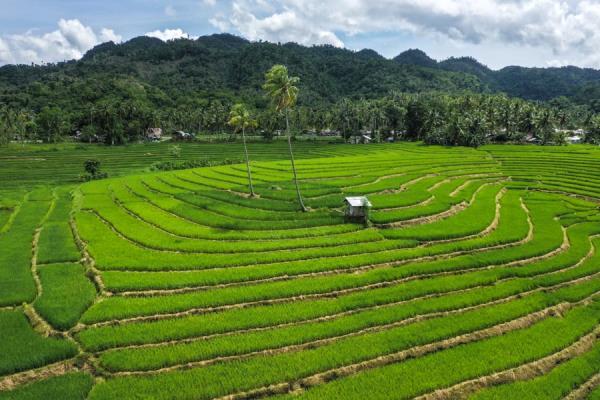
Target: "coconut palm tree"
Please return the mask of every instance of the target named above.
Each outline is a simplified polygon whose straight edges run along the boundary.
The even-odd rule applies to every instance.
[[[247,169],[248,180],[249,180],[250,195],[254,198],[255,194],[253,187],[251,172],[247,147],[245,133],[246,128],[253,128],[257,126],[257,122],[252,117],[250,113],[244,104],[235,104],[232,108],[230,112],[228,124],[234,128],[237,133],[241,130],[242,134],[243,144]]]
[[[291,135],[289,127],[289,109],[295,105],[299,90],[296,85],[299,81],[299,77],[289,77],[287,68],[283,65],[275,65],[265,74],[265,81],[263,88],[271,99],[275,110],[279,112],[284,112],[286,123],[286,130],[289,150],[291,163],[298,200],[302,210],[307,211],[302,198],[299,187],[297,177],[291,141]]]
[[[7,146],[10,142],[10,110],[6,107],[2,107],[0,110],[0,146]]]

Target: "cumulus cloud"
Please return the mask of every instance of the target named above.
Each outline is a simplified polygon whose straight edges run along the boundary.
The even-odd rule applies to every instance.
[[[177,28],[178,29],[166,29],[162,31],[158,30],[146,33],[145,36],[154,37],[162,40],[166,42],[167,41],[182,38],[188,38],[191,36],[181,29]]]
[[[6,35],[0,38],[0,64],[15,63],[30,63],[53,62],[81,58],[87,50],[100,43],[111,40],[117,42],[121,41],[121,36],[116,34],[112,29],[103,28],[98,34],[91,27],[83,25],[79,20],[75,19],[68,20],[62,19],[58,23],[58,29],[49,33],[37,34],[31,31],[21,34]]]
[[[112,29],[102,28],[101,31],[100,38],[100,42],[106,42],[111,41],[117,43],[122,41],[122,36],[115,33]]]
[[[217,13],[214,17],[209,19],[209,23],[218,29],[222,32],[229,31],[227,30],[231,29],[231,25],[227,19],[222,13]]]
[[[413,34],[444,38],[460,43],[480,44],[491,43],[507,43],[549,49],[554,53],[556,60],[568,59],[579,64],[600,66],[600,2],[596,0],[481,0],[470,2],[462,0],[314,0],[232,0],[230,13],[226,16],[216,16],[210,20],[212,24],[222,30],[232,27],[251,40],[261,39],[280,42],[292,41],[304,44],[331,44],[335,46],[343,46],[341,35],[351,36],[358,34],[378,32],[408,32]],[[573,61],[575,51],[580,57]]]
[[[0,65],[1,65],[9,63],[14,63],[14,59],[11,51],[9,47],[7,42],[1,38],[0,39]]]
[[[322,28],[317,20],[312,20],[302,13],[300,6],[293,9],[286,8],[260,17],[250,10],[263,9],[270,10],[271,8],[267,1],[260,1],[250,2],[234,1],[232,5],[232,14],[226,18],[222,14],[210,20],[212,25],[223,31],[231,27],[235,28],[243,35],[251,40],[262,39],[277,42],[295,42],[303,44],[330,44],[341,48],[344,44],[333,31]]]
[[[93,30],[89,27],[84,25],[78,20],[66,20],[62,19],[58,22],[60,34],[64,38],[69,45],[80,51],[84,51],[90,48],[96,44],[98,40]]]

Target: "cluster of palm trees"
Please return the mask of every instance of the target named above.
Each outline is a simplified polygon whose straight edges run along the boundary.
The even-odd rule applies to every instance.
[[[587,130],[585,138],[586,142],[595,144],[600,145],[600,115],[595,115],[589,119],[587,126]]]
[[[214,101],[200,107],[195,106],[176,108],[156,109],[146,102],[136,99],[122,101],[116,98],[106,98],[91,105],[87,111],[80,116],[71,115],[68,111],[55,106],[45,106],[36,113],[25,110],[18,110],[7,107],[0,107],[0,145],[15,139],[25,141],[34,139],[49,143],[57,142],[79,130],[82,134],[81,139],[85,141],[94,141],[101,137],[107,144],[119,144],[136,141],[144,138],[147,128],[160,126],[167,131],[179,130],[213,132],[225,131],[228,111],[228,105],[218,101]]]
[[[158,121],[158,125],[168,130],[173,130],[180,129],[185,131],[219,133],[225,129],[230,105],[219,100],[213,100],[205,104],[199,105],[195,104],[176,108],[170,108],[159,114]]]
[[[32,124],[32,116],[25,111],[17,111],[3,106],[0,110],[0,145],[7,145],[12,140],[16,139],[20,141],[24,144],[27,140],[31,139],[34,135]]]
[[[284,65],[276,64],[265,75],[265,81],[263,88],[270,99],[274,110],[285,115],[286,127],[286,133],[294,183],[296,189],[298,202],[302,211],[307,211],[302,198],[298,182],[296,169],[293,152],[291,137],[289,118],[289,110],[295,106],[297,99],[299,90],[297,86],[299,79],[298,77],[290,77],[287,69]],[[254,197],[255,195],[252,179],[251,170],[246,141],[246,129],[257,127],[257,121],[253,118],[248,109],[245,105],[240,103],[233,106],[231,110],[228,124],[232,126],[236,131],[241,131],[245,156],[249,184],[250,196]]]
[[[577,110],[568,110],[508,97],[501,94],[477,94],[469,93],[452,95],[443,93],[391,93],[390,95],[376,99],[352,99],[344,98],[331,106],[318,109],[306,110],[300,107],[292,112],[292,120],[300,126],[310,126],[316,129],[333,129],[347,139],[368,131],[376,140],[391,136],[412,140],[423,140],[429,143],[452,145],[478,146],[490,140],[520,142],[532,135],[542,143],[551,143],[554,139],[555,128],[571,128],[585,126],[586,117]]]
[[[290,77],[285,66],[276,64],[266,73],[263,88],[271,100],[271,111],[284,116],[292,170],[299,204],[302,210],[306,210],[299,188],[292,146],[290,124],[318,129],[333,129],[346,138],[368,131],[377,138],[391,135],[410,140],[421,140],[433,144],[471,146],[476,147],[492,140],[519,142],[531,137],[543,144],[561,142],[556,128],[565,128],[568,122],[574,118],[559,108],[554,108],[520,99],[509,98],[505,95],[471,94],[452,95],[440,93],[415,94],[393,93],[383,98],[353,100],[344,98],[332,106],[319,108],[295,107],[298,96],[298,77]],[[230,110],[229,125],[242,134],[251,196],[255,196],[246,143],[246,131],[262,124],[260,118],[254,117],[244,104],[237,104]],[[600,117],[593,119],[598,127],[594,132],[600,132]]]
[[[533,134],[542,143],[552,143],[554,128],[578,128],[591,126],[593,114],[586,109],[535,103],[498,94],[391,93],[386,96],[374,99],[358,98],[343,98],[333,104],[314,102],[287,108],[273,102],[273,107],[264,108],[259,100],[247,105],[248,109],[257,110],[253,116],[266,136],[282,128],[282,114],[285,114],[286,130],[301,128],[306,132],[330,130],[347,139],[369,132],[375,140],[391,136],[412,140],[424,140],[430,143],[476,145],[483,143],[492,135],[501,140],[520,141]],[[76,131],[81,131],[83,140],[101,137],[110,145],[142,140],[147,128],[161,126],[165,131],[182,130],[196,132],[225,132],[232,104],[225,100],[213,99],[187,103],[174,107],[156,108],[145,99],[133,98],[123,101],[110,97],[95,102],[83,115],[75,115],[58,107],[44,107],[36,113],[24,110],[0,109],[0,144],[14,138],[24,141],[36,139],[48,142],[55,142]],[[298,92],[290,94],[295,104]],[[288,76],[293,88],[297,83]]]

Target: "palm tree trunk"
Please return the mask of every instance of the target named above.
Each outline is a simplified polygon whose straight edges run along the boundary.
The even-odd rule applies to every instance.
[[[249,159],[246,142],[245,133],[245,128],[246,127],[242,126],[242,131],[243,143],[245,155],[247,169],[247,173],[249,182],[250,193],[253,198],[255,195],[253,187],[251,172],[249,161]]]
[[[286,127],[288,144],[290,156],[296,190],[299,203],[301,207],[302,211],[307,211],[307,210],[303,202],[298,183],[297,176],[292,148],[291,139],[291,134],[289,128],[289,121],[288,110],[286,107],[285,117],[286,115]]]

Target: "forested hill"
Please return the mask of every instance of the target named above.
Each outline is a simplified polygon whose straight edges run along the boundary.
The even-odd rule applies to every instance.
[[[0,69],[0,91],[4,93],[3,100],[11,103],[16,101],[36,109],[48,101],[68,105],[74,98],[86,101],[101,98],[107,91],[136,90],[136,85],[144,86],[146,95],[158,106],[162,102],[188,102],[190,97],[232,97],[240,94],[248,100],[263,101],[261,96],[256,96],[264,79],[264,74],[274,63],[285,63],[292,73],[301,77],[301,103],[334,102],[343,97],[357,97],[376,98],[387,94],[392,90],[408,92],[435,90],[453,92],[465,90],[484,91],[484,87],[476,77],[465,74],[399,64],[384,58],[373,51],[354,52],[329,46],[306,47],[291,43],[282,45],[263,42],[252,42],[227,34],[200,37],[196,40],[183,39],[167,42],[148,37],[138,37],[122,44],[105,43],[89,51],[82,59],[48,66],[5,66]]]
[[[360,98],[378,98],[392,91],[414,92],[435,90],[452,93],[465,90],[480,92],[504,92],[512,96],[538,100],[547,100],[560,96],[572,97],[579,103],[586,103],[599,92],[600,71],[573,67],[557,68],[535,68],[507,67],[495,72],[471,58],[453,58],[440,62],[434,60],[419,50],[408,50],[392,60],[388,60],[372,50],[353,51],[326,46],[306,47],[291,43],[282,45],[265,42],[251,42],[229,34],[217,34],[192,40],[184,39],[167,42],[148,37],[138,37],[122,44],[104,43],[91,50],[80,60],[44,66],[5,66],[0,68],[0,99],[9,105],[39,110],[45,103],[66,106],[100,100],[107,95],[125,95],[143,90],[146,99],[157,106],[192,102],[198,99],[242,97],[260,107],[261,97],[257,96],[265,71],[275,63],[285,63],[292,73],[301,77],[302,87],[300,102],[305,104],[332,103],[343,97]]]
[[[306,47],[291,43],[282,45],[265,42],[251,42],[229,34],[217,34],[193,40],[183,39],[167,42],[148,37],[138,37],[122,44],[104,43],[91,50],[80,60],[45,66],[5,66],[0,69],[0,93],[2,101],[16,107],[27,107],[35,110],[48,103],[64,106],[71,104],[98,100],[109,94],[135,92],[142,88],[149,101],[156,105],[186,103],[198,98],[231,98],[240,96],[259,106],[262,98],[258,95],[265,71],[275,63],[285,63],[293,74],[300,76],[302,84],[301,103],[308,104],[336,102],[341,97],[361,98],[377,98],[393,91],[414,92],[435,90],[451,93],[466,90],[478,92],[504,92],[512,96],[538,100],[547,100],[560,96],[570,96],[581,102],[586,102],[597,93],[600,71],[573,67],[557,68],[535,68],[507,67],[495,72],[471,58],[453,58],[440,62],[432,59],[420,50],[409,50],[390,61],[371,50],[353,51],[326,46]]]
[[[532,100],[550,100],[561,96],[572,97],[576,103],[586,103],[595,98],[600,90],[600,70],[570,66],[557,68],[530,68],[515,66],[506,67],[499,70],[492,70],[475,59],[470,57],[453,57],[440,62],[436,61],[420,50],[416,49],[409,49],[393,59],[398,63],[405,65],[414,65],[446,71],[460,72],[476,76],[484,87],[495,92],[504,92],[511,96]]]
[[[87,140],[101,140],[111,144],[126,143],[141,139],[149,127],[160,127],[168,131],[180,130],[211,133],[231,131],[228,124],[231,107],[236,103],[243,102],[256,117],[263,133],[272,134],[283,126],[280,114],[269,107],[262,87],[266,72],[275,64],[287,64],[291,75],[300,76],[298,105],[289,116],[295,130],[334,129],[347,138],[364,130],[376,130],[380,133],[404,131],[413,139],[427,140],[426,133],[436,137],[429,142],[481,144],[490,132],[506,132],[504,140],[518,141],[537,132],[540,142],[557,127],[561,129],[587,127],[592,132],[600,132],[600,71],[572,67],[544,69],[509,67],[495,72],[472,58],[453,58],[438,62],[419,50],[410,50],[392,59],[386,59],[373,50],[354,51],[327,46],[307,47],[292,43],[251,42],[232,35],[219,34],[192,39],[182,39],[166,42],[151,37],[138,37],[121,44],[105,43],[93,48],[80,60],[42,66],[9,65],[0,68],[0,145],[14,138],[56,141],[75,133]],[[538,104],[527,100],[551,100]]]

